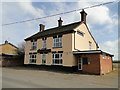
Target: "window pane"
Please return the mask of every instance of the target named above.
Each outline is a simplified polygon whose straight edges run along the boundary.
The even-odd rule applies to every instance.
[[[36,55],[34,55],[34,58],[36,58]]]
[[[62,43],[60,43],[59,46],[62,47]]]
[[[77,31],[77,35],[78,34],[82,36],[83,36],[85,35],[81,32]]]
[[[59,42],[62,42],[62,38],[59,38]]]
[[[55,58],[59,58],[59,54],[55,54]]]
[[[62,64],[62,59],[60,59],[59,63]]]
[[[59,38],[58,39],[57,37],[56,42],[59,42]]]
[[[36,41],[32,41],[31,44],[31,49],[36,49],[37,43]]]
[[[32,58],[34,58],[34,55],[32,55]]]
[[[56,43],[56,47],[59,47],[59,43]]]
[[[83,58],[83,64],[88,64],[88,59],[87,58]]]
[[[62,54],[60,54],[59,56],[60,60],[62,58]]]

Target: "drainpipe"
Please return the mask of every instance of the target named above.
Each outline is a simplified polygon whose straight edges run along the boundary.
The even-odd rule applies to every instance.
[[[81,51],[79,49],[75,48],[75,31],[74,33],[74,50]]]

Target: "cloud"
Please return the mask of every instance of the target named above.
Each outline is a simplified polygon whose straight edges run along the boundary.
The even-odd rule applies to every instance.
[[[114,55],[114,60],[118,60],[118,38],[117,40],[113,40],[113,41],[110,40],[103,43],[98,44],[100,45],[100,49],[104,51],[108,52]],[[119,40],[120,42],[120,39]]]
[[[43,10],[39,8],[35,8],[32,4],[32,2],[18,2],[18,3],[22,10],[25,14],[27,13],[33,15],[35,17],[40,17],[45,16],[44,11]]]
[[[98,7],[93,8],[95,9],[90,9],[86,10],[89,14],[88,18],[88,22],[90,22],[92,24],[101,24],[99,25],[108,24],[112,22],[112,21],[109,14],[109,8],[105,6],[102,6]]]
[[[88,15],[87,16],[87,21],[89,24],[96,25],[94,24],[101,25],[108,24],[112,22],[110,16],[110,11],[108,7],[106,6],[100,6],[98,7],[91,8],[85,9],[85,10]],[[95,2],[94,3],[92,2],[78,2],[78,4],[77,4],[79,8],[83,8],[88,7],[99,4]]]

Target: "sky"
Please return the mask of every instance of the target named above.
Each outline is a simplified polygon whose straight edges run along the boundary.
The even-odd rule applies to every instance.
[[[20,0],[9,2],[6,0],[6,2],[2,2],[0,13],[1,13],[0,20],[2,16],[2,24],[4,24],[19,21],[31,19],[41,17],[47,16],[63,12],[71,11],[71,10],[83,8],[89,6],[98,4],[103,2],[93,2],[89,0],[89,3],[87,0],[76,2],[78,1],[72,2],[66,2],[65,0],[62,2],[58,1],[58,2],[53,1],[53,0],[50,2],[46,0],[45,2],[34,2],[31,0],[30,0],[27,2],[21,2]],[[111,3],[111,4],[87,9],[85,10],[87,14],[87,24],[91,33],[98,44],[100,48],[98,49],[100,49],[114,55],[114,60],[118,60],[118,3]],[[5,40],[7,40],[17,46],[19,44],[25,41],[24,40],[24,39],[38,32],[39,30],[39,24],[43,24],[45,25],[45,29],[56,27],[59,17],[61,17],[63,21],[63,25],[64,25],[80,21],[81,20],[80,11],[77,11],[72,13],[46,18],[37,20],[29,22],[16,24],[4,26],[2,26],[2,28],[0,31],[0,35],[2,38],[0,44],[4,43]],[[108,0],[104,0],[104,3],[106,1]],[[1,19],[0,22],[1,24]]]

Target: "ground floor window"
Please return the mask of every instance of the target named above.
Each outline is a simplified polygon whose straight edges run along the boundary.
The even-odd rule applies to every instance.
[[[30,63],[36,63],[36,54],[30,54]]]
[[[53,64],[56,65],[62,65],[63,62],[62,57],[62,53],[53,53]]]
[[[45,64],[46,62],[46,54],[42,54],[42,64]]]
[[[88,64],[88,58],[84,57],[82,58],[83,62],[83,65]]]

